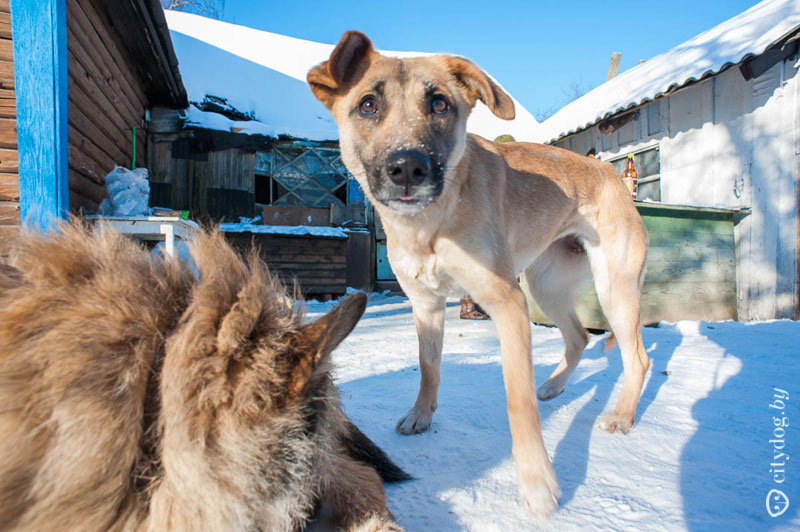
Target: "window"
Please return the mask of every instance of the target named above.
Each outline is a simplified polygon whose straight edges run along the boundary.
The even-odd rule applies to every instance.
[[[658,146],[657,146],[638,151],[633,153],[635,167],[638,174],[638,192],[637,199],[642,200],[647,200],[661,202],[660,189],[660,151]],[[610,163],[614,165],[618,175],[622,174],[626,166],[627,154],[625,156],[609,160]]]
[[[270,205],[326,207],[332,204],[342,206],[354,203],[363,203],[363,194],[359,194],[357,185],[342,163],[339,150],[331,147],[311,146],[293,144],[275,146],[271,152],[260,152],[256,154],[255,168],[256,180],[256,202]]]

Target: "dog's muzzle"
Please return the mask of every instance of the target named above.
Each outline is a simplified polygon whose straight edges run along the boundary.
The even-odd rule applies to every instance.
[[[437,199],[442,189],[442,179],[436,175],[440,174],[428,155],[419,150],[400,149],[392,153],[386,158],[383,173],[387,181],[382,188],[382,192],[377,199],[398,212],[414,212],[423,208]]]

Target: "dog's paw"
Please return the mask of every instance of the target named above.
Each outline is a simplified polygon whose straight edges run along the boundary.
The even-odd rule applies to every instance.
[[[408,413],[399,420],[396,426],[397,431],[402,434],[415,434],[424,432],[429,428],[432,418],[433,413],[432,411],[426,414],[420,413],[416,408],[412,408]]]
[[[618,432],[626,435],[634,424],[634,416],[627,414],[621,414],[615,411],[610,411],[601,415],[597,422],[596,426],[610,433]]]
[[[537,396],[539,400],[546,401],[554,398],[561,394],[566,388],[567,379],[557,378],[550,377],[537,390]]]
[[[554,474],[551,469],[547,474],[540,476],[533,481],[526,482],[521,480],[519,488],[520,497],[523,503],[531,514],[539,518],[546,518],[558,509],[558,498],[562,495]]]

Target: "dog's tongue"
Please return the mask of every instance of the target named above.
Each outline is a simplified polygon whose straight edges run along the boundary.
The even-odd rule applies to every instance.
[[[406,194],[402,196],[401,199],[407,201],[412,199],[411,195],[407,194]]]

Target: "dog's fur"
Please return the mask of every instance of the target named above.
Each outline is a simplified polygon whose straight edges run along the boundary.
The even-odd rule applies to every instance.
[[[527,143],[495,143],[466,133],[467,117],[478,99],[496,115],[509,120],[515,113],[512,99],[474,64],[460,57],[436,56],[401,59],[386,57],[376,52],[367,38],[359,32],[347,32],[328,59],[307,74],[312,93],[333,113],[339,127],[342,159],[363,187],[379,214],[386,233],[389,260],[401,286],[410,299],[419,336],[421,386],[415,405],[397,425],[402,434],[427,430],[437,403],[445,302],[445,296],[470,294],[494,320],[500,340],[514,457],[518,466],[521,496],[533,513],[548,514],[556,508],[559,489],[541,437],[530,351],[530,329],[525,299],[515,277],[524,271],[536,301],[563,333],[566,349],[563,360],[537,393],[541,400],[560,395],[589,338],[574,313],[574,295],[584,279],[592,272],[600,302],[621,348],[625,371],[624,389],[615,409],[602,417],[598,424],[607,430],[625,432],[632,426],[644,375],[650,363],[642,346],[639,318],[640,297],[647,243],[645,228],[625,188],[611,165],[557,148]]]
[[[367,304],[364,294],[352,295],[327,315],[309,324],[254,252],[244,261],[218,233],[201,234],[191,248],[200,275],[178,259],[154,258],[138,245],[109,230],[94,232],[77,224],[50,235],[24,234],[18,241],[11,263],[0,265],[0,530],[293,530],[301,527],[323,501],[328,503],[339,526],[352,530],[399,530],[387,508],[379,472],[389,481],[408,477],[344,417],[329,371],[329,355],[354,327]]]

